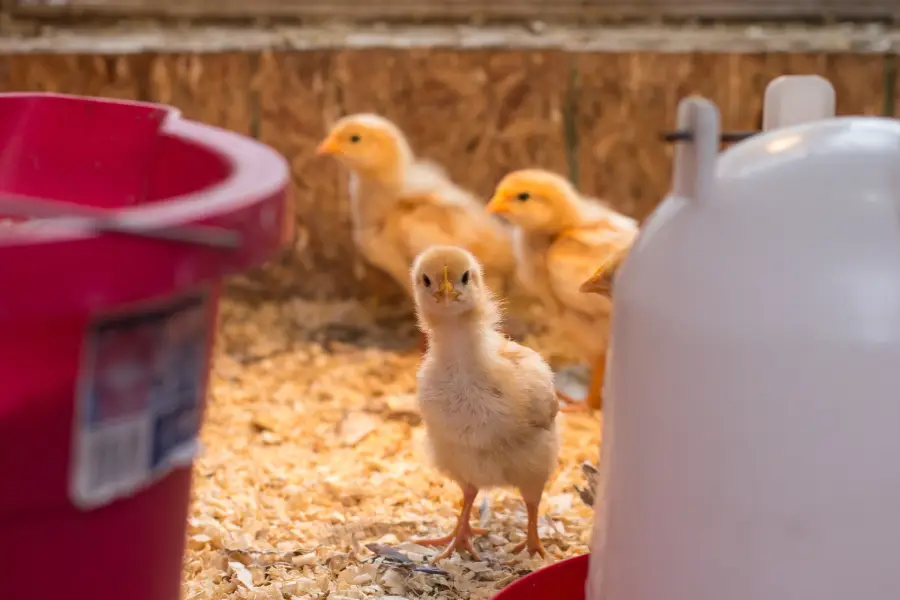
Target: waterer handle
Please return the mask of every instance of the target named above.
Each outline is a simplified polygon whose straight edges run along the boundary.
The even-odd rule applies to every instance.
[[[720,116],[717,106],[707,99],[699,96],[691,96],[684,99],[679,103],[677,117],[677,129],[694,132],[691,141],[679,144],[675,148],[672,191],[673,195],[703,202],[707,200],[712,192],[716,163],[720,142]]]
[[[834,86],[826,79],[817,75],[785,75],[776,78],[767,85],[764,96],[763,127],[764,131],[796,125],[812,121],[834,117],[836,113],[836,96]]]

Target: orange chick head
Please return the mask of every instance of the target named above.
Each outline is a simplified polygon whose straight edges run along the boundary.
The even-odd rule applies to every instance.
[[[475,257],[463,248],[455,246],[431,246],[416,257],[412,266],[411,275],[417,309],[421,312],[433,316],[455,316],[469,312],[481,306],[489,297],[489,291],[485,288],[482,267]]]
[[[567,179],[555,173],[537,169],[526,169],[512,172],[505,176],[496,187],[494,194],[486,208],[488,213],[497,215],[529,232],[546,232],[557,231],[570,225],[577,212],[578,193]]]
[[[385,174],[395,171],[401,164],[411,161],[412,153],[402,132],[389,120],[379,115],[368,113],[360,113],[347,116],[338,120],[318,146],[316,151],[317,155],[328,155],[336,158],[349,168],[359,172],[375,174]]]

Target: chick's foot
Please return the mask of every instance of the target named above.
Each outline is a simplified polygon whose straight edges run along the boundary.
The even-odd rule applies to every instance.
[[[476,561],[480,559],[471,541],[472,534],[482,535],[487,533],[486,529],[472,527],[470,521],[472,508],[478,492],[477,488],[470,486],[463,486],[463,504],[454,532],[450,535],[437,538],[428,538],[414,541],[414,543],[425,546],[442,546],[447,544],[446,549],[433,558],[433,563],[451,556],[454,550],[468,552]]]
[[[538,554],[543,557],[547,557],[547,553],[538,537],[529,535],[527,539],[514,547],[513,554],[517,554],[526,549],[527,549],[530,555]]]
[[[416,540],[412,540],[415,544],[428,547],[435,546],[444,546],[452,542],[457,536],[456,532],[444,536],[435,538],[427,538]],[[469,526],[466,528],[468,535],[486,535],[490,531],[487,529]]]
[[[527,535],[526,540],[514,547],[513,553],[517,554],[526,548],[531,555],[538,554],[545,558],[548,555],[540,540],[538,532],[538,516],[539,500],[534,502],[526,502],[527,516],[528,514]]]
[[[449,557],[456,551],[461,553],[464,551],[468,553],[474,561],[481,561],[480,557],[473,545],[471,539],[472,532],[467,529],[458,532],[452,536],[452,540],[446,548],[440,553],[434,557],[432,562],[436,562]]]

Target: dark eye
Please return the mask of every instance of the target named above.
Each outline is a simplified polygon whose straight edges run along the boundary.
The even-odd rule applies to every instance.
[[[423,282],[426,287],[430,287],[431,283],[431,282],[430,278],[427,275],[423,274],[422,278]]]
[[[518,194],[517,199],[522,202],[526,201],[530,199],[530,194],[526,192],[523,192]]]
[[[355,134],[353,135],[351,135],[350,138],[349,137],[351,143],[358,143],[361,139],[359,135]]]
[[[462,275],[461,277],[461,281],[462,285],[467,285],[469,281],[469,271],[465,271]]]

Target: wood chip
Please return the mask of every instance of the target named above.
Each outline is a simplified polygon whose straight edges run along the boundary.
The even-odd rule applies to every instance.
[[[396,417],[412,417],[416,423],[421,419],[418,403],[415,394],[399,394],[389,396],[385,399],[389,416]]]
[[[248,589],[254,589],[253,578],[252,574],[249,569],[239,562],[235,561],[230,561],[228,564],[229,568],[233,571],[237,579]]]
[[[378,428],[381,422],[370,414],[364,413],[351,413],[340,423],[338,434],[343,445],[348,446],[355,446],[367,436]]]

